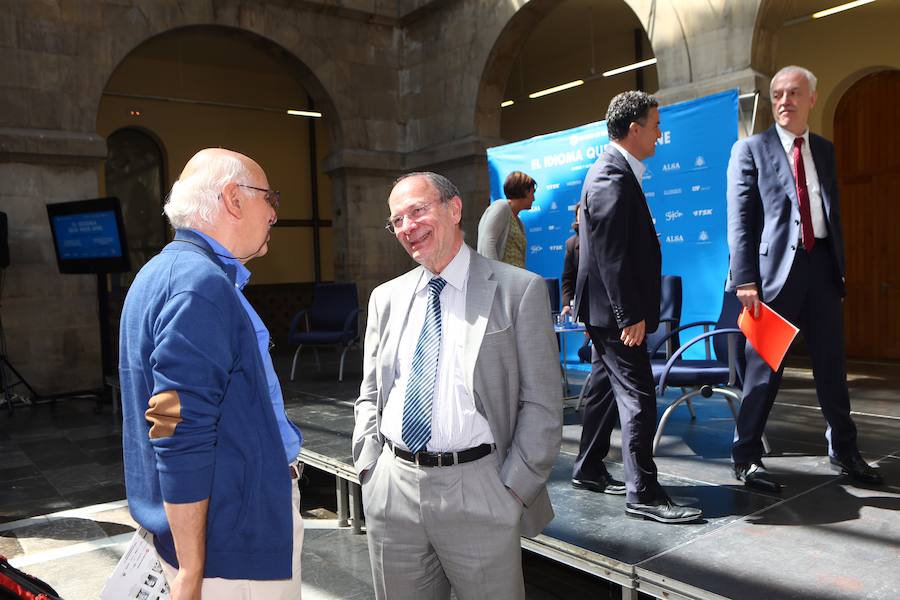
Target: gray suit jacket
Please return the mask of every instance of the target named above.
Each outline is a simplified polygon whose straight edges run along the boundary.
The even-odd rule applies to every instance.
[[[756,283],[764,301],[771,302],[784,287],[800,244],[800,217],[794,175],[774,125],[767,131],[735,142],[728,167],[727,186],[728,220],[728,238],[730,253],[730,266],[726,290],[731,291],[741,284]],[[843,293],[844,251],[833,145],[825,139],[810,132],[810,148],[818,175],[828,231],[827,243],[831,245],[835,280]]]
[[[526,506],[522,518],[522,534],[536,536],[554,516],[545,484],[559,452],[562,429],[562,408],[558,348],[553,329],[546,283],[535,274],[481,256],[472,251],[466,297],[465,366],[467,388],[478,410],[487,420],[502,459],[501,480],[522,499]],[[372,468],[380,455],[384,440],[380,432],[382,411],[393,385],[398,345],[417,282],[426,272],[419,267],[376,288],[370,296],[364,354],[364,376],[355,410],[356,421],[353,437],[353,461],[358,472]]]

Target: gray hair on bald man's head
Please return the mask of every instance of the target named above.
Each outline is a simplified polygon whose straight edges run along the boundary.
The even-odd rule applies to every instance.
[[[205,162],[186,177],[182,176],[173,186],[164,206],[164,211],[173,229],[196,228],[211,224],[221,208],[220,196],[225,185],[231,182],[244,184],[248,181],[250,174],[248,168],[240,159],[228,154],[214,154],[206,158]]]
[[[791,73],[798,73],[802,75],[807,79],[809,86],[809,92],[816,92],[817,79],[815,75],[809,70],[803,67],[794,65],[790,65],[784,67],[777,72],[775,74],[772,78],[770,84],[775,82],[781,76]]]
[[[438,192],[440,201],[445,204],[450,201],[453,197],[461,197],[458,188],[449,179],[442,175],[432,172],[413,172],[402,175],[393,182],[392,189],[403,180],[414,177],[424,177]]]

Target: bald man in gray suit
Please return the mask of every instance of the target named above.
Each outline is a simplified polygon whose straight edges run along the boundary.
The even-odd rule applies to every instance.
[[[482,257],[464,244],[460,225],[462,205],[458,190],[448,179],[433,173],[413,173],[397,180],[389,197],[390,216],[387,227],[420,267],[378,287],[370,297],[365,345],[364,377],[356,404],[352,454],[361,482],[376,598],[448,600],[452,588],[459,599],[524,599],[519,535],[536,536],[554,516],[545,485],[561,445],[562,408],[559,364],[546,284],[533,273]]]

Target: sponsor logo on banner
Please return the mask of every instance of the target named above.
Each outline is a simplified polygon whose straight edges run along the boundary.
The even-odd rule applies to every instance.
[[[699,192],[706,191],[710,190],[710,186],[696,185],[692,185],[691,187],[691,191],[694,192]]]
[[[559,229],[561,229],[562,228],[557,226],[550,224],[552,225],[548,225],[547,230],[548,231],[553,231]]]
[[[705,166],[706,164],[705,158],[701,155],[698,155],[695,160],[693,165],[697,168],[701,168]]]
[[[541,226],[538,226],[534,227],[530,227],[528,230],[529,233],[535,233],[542,232],[543,228]]]
[[[665,213],[666,218],[666,222],[671,222],[676,220],[683,216],[682,212],[678,210],[672,210]]]
[[[670,163],[665,163],[662,168],[663,172],[669,172],[673,171],[680,170],[680,162],[672,162]]]
[[[558,206],[556,202],[557,201],[552,201],[550,206],[550,210],[554,211],[558,210]]]
[[[581,186],[583,185],[583,181],[579,179],[575,179],[577,180],[571,180],[567,182],[566,181],[566,186]]]
[[[713,212],[713,208],[705,208],[703,209],[698,209],[692,211],[693,216],[698,217],[708,216],[712,216]]]
[[[543,251],[543,247],[539,245],[532,245],[530,248],[530,252],[531,254],[535,254]]]
[[[649,192],[645,192],[645,197],[648,198],[654,198],[656,194],[655,191],[647,191]]]
[[[676,235],[667,235],[665,239],[667,243],[673,244],[674,243],[683,243],[684,241],[683,235],[678,234]]]
[[[547,248],[551,251],[555,251],[560,252],[558,251],[563,251],[564,247],[564,246],[560,244],[558,245],[552,245]]]
[[[663,195],[666,196],[677,195],[682,194],[683,190],[679,187],[677,188],[673,188],[667,189],[663,191]]]
[[[698,237],[698,241],[702,243],[708,243],[710,238],[708,232],[705,230],[701,230]]]
[[[655,226],[657,223],[657,221],[655,217],[653,217],[652,220],[653,225]]]
[[[553,184],[549,184],[544,187],[545,190],[554,190],[559,188],[561,184],[557,183],[551,183]]]

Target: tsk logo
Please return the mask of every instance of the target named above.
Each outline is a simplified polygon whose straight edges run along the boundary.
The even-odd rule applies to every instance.
[[[711,216],[713,213],[713,209],[709,208],[705,208],[707,209],[702,209],[694,210],[693,212],[693,216],[698,217],[707,216]]]
[[[708,242],[709,240],[709,235],[707,231],[703,230],[701,230],[699,234],[698,239],[700,242]]]
[[[666,236],[666,242],[669,243],[683,243],[684,241],[683,235],[678,234],[680,235],[670,235]]]
[[[550,251],[563,251],[563,245],[553,245],[549,246],[549,248]]]
[[[706,162],[703,156],[702,155],[698,155],[695,160],[694,163],[695,167],[699,168],[705,166]]]
[[[665,215],[666,217],[666,221],[669,222],[676,220],[683,216],[683,212],[676,210],[671,211],[667,211]]]
[[[531,254],[535,254],[543,251],[543,247],[539,245],[531,245],[530,250]]]
[[[678,170],[680,170],[680,163],[678,162],[673,162],[671,163],[665,163],[662,168],[663,172],[668,172]]]

